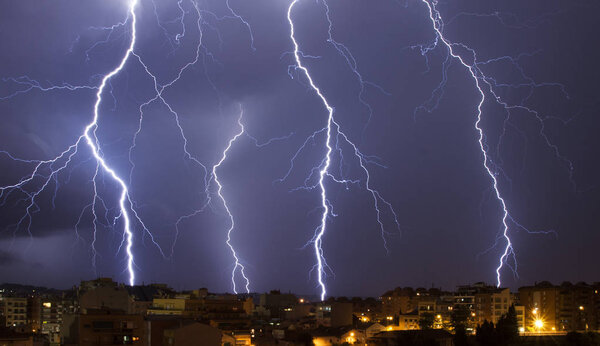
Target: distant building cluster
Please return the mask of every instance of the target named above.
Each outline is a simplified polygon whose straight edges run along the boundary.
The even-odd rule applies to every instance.
[[[596,331],[600,329],[600,282],[591,285],[584,283],[573,284],[566,282],[560,285],[553,285],[548,282],[537,283],[533,286],[522,287],[516,292],[512,292],[507,288],[497,288],[480,282],[472,285],[459,286],[455,292],[444,292],[436,288],[428,289],[397,288],[383,294],[381,298],[382,314],[399,318],[399,328],[403,330],[418,329],[422,328],[424,323],[430,323],[432,329],[452,330],[453,319],[463,318],[468,331],[474,332],[476,327],[487,321],[496,324],[503,315],[507,314],[510,307],[514,307],[520,333],[529,334],[565,333],[571,331]]]
[[[458,287],[455,292],[447,292],[434,288],[399,288],[386,292],[378,298],[331,298],[324,302],[312,301],[307,297],[277,291],[261,294],[213,294],[204,288],[178,293],[162,283],[131,287],[116,283],[110,279],[102,278],[85,282],[67,291],[6,284],[0,286],[0,345],[120,345],[127,344],[144,346],[211,345],[303,345],[312,343],[316,345],[357,344],[379,345],[386,344],[410,344],[411,338],[427,336],[438,345],[452,345],[452,333],[459,322],[469,333],[474,333],[477,327],[487,321],[495,324],[513,308],[521,335],[559,335],[571,331],[596,331],[600,329],[600,284],[564,283],[558,286],[545,282],[521,288],[516,292],[479,283]]]

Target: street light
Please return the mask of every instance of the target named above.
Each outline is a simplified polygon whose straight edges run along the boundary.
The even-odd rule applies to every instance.
[[[534,322],[534,326],[538,331],[539,332],[544,326],[544,324],[543,320],[539,319],[536,319]]]

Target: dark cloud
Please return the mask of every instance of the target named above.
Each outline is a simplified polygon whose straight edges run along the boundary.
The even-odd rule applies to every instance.
[[[12,265],[13,264],[20,261],[18,257],[11,253],[6,251],[0,250],[0,266]]]

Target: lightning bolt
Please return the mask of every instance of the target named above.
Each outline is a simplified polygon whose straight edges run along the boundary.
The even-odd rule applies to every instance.
[[[250,41],[250,47],[253,52],[257,50],[254,44],[254,34],[251,26],[249,22],[245,18],[240,15],[231,7],[230,0],[226,0],[225,4],[230,14],[226,15],[220,16],[215,13],[205,9],[202,10],[202,13],[209,14],[215,21],[220,22],[226,20],[236,20],[240,22],[244,26],[248,32]],[[217,33],[217,37],[221,45],[222,43],[222,39],[219,31],[213,26],[206,23],[205,24]]]
[[[293,9],[299,0],[295,0],[290,3],[287,13],[287,18],[290,28],[290,39],[293,45],[293,53],[295,64],[293,68],[302,72],[308,82],[309,87],[314,91],[327,111],[327,119],[325,127],[316,131],[308,137],[292,158],[289,170],[279,181],[285,181],[294,167],[293,163],[296,158],[309,142],[314,142],[318,135],[325,134],[325,153],[319,165],[313,168],[304,185],[299,189],[306,189],[310,190],[318,188],[320,195],[320,200],[322,212],[319,225],[315,230],[314,237],[310,240],[316,260],[315,268],[317,272],[317,281],[320,288],[320,296],[321,300],[325,299],[327,292],[325,281],[325,268],[329,268],[322,247],[323,238],[326,232],[328,215],[335,216],[332,211],[332,206],[328,200],[325,179],[329,178],[334,182],[342,184],[359,184],[361,180],[349,180],[342,177],[337,177],[330,172],[334,147],[340,155],[340,159],[343,159],[340,140],[350,146],[352,152],[357,159],[358,163],[365,175],[365,189],[372,195],[377,222],[380,228],[385,247],[387,251],[386,232],[381,216],[380,203],[384,204],[388,207],[396,225],[399,229],[397,216],[391,204],[382,198],[381,194],[370,186],[370,174],[366,165],[373,162],[371,158],[362,154],[354,143],[343,133],[339,124],[334,119],[334,109],[330,104],[319,87],[315,84],[308,70],[302,63],[301,57],[311,57],[303,54],[295,37],[295,29],[292,14]],[[341,55],[345,57],[353,72],[358,75],[360,81],[364,86],[364,81],[356,69],[356,62],[347,48],[333,40],[331,33],[331,21],[329,17],[329,8],[324,2],[329,25],[329,41]],[[316,183],[311,185],[308,182],[313,176],[318,171],[318,178]],[[288,70],[288,74],[293,78],[293,75]]]
[[[573,164],[561,154],[557,146],[551,142],[545,132],[545,119],[536,111],[522,104],[532,95],[534,89],[543,86],[558,87],[565,96],[569,97],[565,90],[564,86],[558,83],[538,83],[525,74],[518,61],[524,54],[515,58],[506,56],[479,62],[475,51],[464,44],[452,42],[443,35],[444,24],[441,14],[436,8],[438,0],[420,0],[427,7],[430,21],[436,37],[434,42],[427,46],[421,45],[411,47],[420,49],[421,53],[426,59],[428,70],[429,66],[427,54],[439,45],[443,45],[449,54],[443,64],[442,80],[432,94],[431,98],[415,110],[415,115],[418,110],[424,110],[430,112],[437,107],[442,96],[447,79],[447,71],[452,59],[459,62],[468,72],[480,96],[477,106],[476,120],[474,126],[478,134],[478,143],[483,159],[483,166],[492,183],[492,189],[502,211],[502,227],[499,239],[506,243],[499,259],[499,263],[495,271],[496,275],[497,286],[501,287],[501,272],[505,264],[517,275],[517,267],[516,256],[509,233],[510,229],[509,223],[530,233],[557,234],[553,231],[530,231],[513,218],[499,188],[499,177],[503,172],[498,162],[494,162],[489,153],[489,148],[486,143],[484,131],[481,125],[483,115],[482,106],[487,101],[486,92],[491,96],[491,100],[502,106],[507,113],[504,124],[505,128],[509,124],[511,111],[518,110],[532,114],[540,123],[540,135],[545,141],[548,147],[552,149],[558,159],[564,162],[569,169],[569,177],[573,185]],[[485,75],[481,67],[497,61],[507,61],[517,68],[524,80],[524,83],[514,84],[498,83],[495,79]],[[494,90],[498,87],[520,88],[525,87],[530,88],[529,94],[523,99],[521,104],[510,104],[504,101]],[[478,15],[470,13],[461,13],[451,19],[453,20],[462,15],[485,17],[495,17],[503,24],[514,28],[530,27],[537,23],[542,21],[551,14],[544,15],[532,22],[508,24],[509,18],[514,21],[515,17],[496,12],[491,14]],[[467,51],[472,57],[463,57],[457,50]],[[504,135],[504,131],[500,137],[500,144]],[[512,266],[508,261],[509,257],[513,262]]]
[[[333,22],[330,15],[330,8],[327,0],[321,0],[325,8],[325,14],[328,25],[328,37],[327,42],[329,42],[344,59],[359,83],[358,101],[367,109],[368,115],[367,122],[363,130],[363,136],[373,116],[373,107],[365,99],[366,88],[371,87],[376,89],[386,96],[390,96],[392,95],[379,85],[370,81],[364,79],[358,68],[358,62],[348,47],[344,44],[335,40],[333,36]]]
[[[153,79],[155,95],[139,107],[140,118],[138,129],[134,136],[133,144],[130,148],[131,176],[135,167],[132,157],[132,153],[136,146],[136,139],[141,131],[144,117],[144,109],[156,100],[166,107],[174,119],[180,135],[183,140],[183,149],[186,159],[190,160],[202,168],[204,172],[204,179],[206,199],[199,208],[186,215],[181,216],[175,224],[175,238],[171,247],[171,257],[173,257],[181,223],[203,212],[209,206],[213,205],[210,191],[213,181],[216,186],[216,193],[229,219],[229,227],[227,231],[226,244],[230,250],[234,259],[234,267],[232,271],[231,278],[234,293],[238,293],[236,281],[237,272],[241,275],[244,281],[245,292],[250,293],[250,282],[245,272],[245,267],[241,262],[231,242],[231,237],[235,227],[235,220],[222,191],[223,187],[218,175],[218,170],[226,159],[229,151],[236,140],[244,134],[254,141],[256,147],[263,147],[275,141],[289,138],[289,136],[274,138],[264,143],[259,143],[257,139],[245,133],[242,121],[243,110],[240,104],[240,115],[237,121],[241,131],[230,139],[222,154],[221,158],[212,168],[209,175],[207,167],[196,157],[190,153],[188,146],[188,140],[181,124],[179,115],[163,96],[165,90],[177,83],[185,71],[198,63],[203,49],[202,40],[203,36],[202,25],[208,25],[211,29],[216,30],[203,19],[203,14],[208,14],[218,20],[226,18],[233,18],[238,19],[247,26],[250,33],[252,47],[254,50],[252,32],[248,23],[233,11],[227,1],[227,6],[234,16],[219,18],[213,13],[199,8],[197,2],[192,2],[197,14],[197,27],[200,37],[197,44],[194,58],[182,67],[178,72],[175,78],[166,83],[161,85],[156,77],[142,60],[140,56],[136,55],[146,72]],[[206,75],[208,81],[218,95],[218,91],[210,78]],[[208,56],[213,59],[213,55],[204,48],[204,57]],[[178,5],[183,14],[184,12],[179,1]],[[178,34],[177,38],[184,37]],[[206,74],[206,64],[204,66]]]
[[[244,113],[242,105],[239,104],[240,112],[237,122],[240,131],[230,138],[218,162],[213,165],[211,171],[211,176],[208,182],[206,191],[208,198],[207,202],[200,211],[198,211],[189,216],[183,218],[187,218],[196,214],[212,203],[209,191],[213,181],[216,186],[216,194],[220,202],[224,209],[229,220],[229,226],[226,232],[226,244],[231,251],[234,262],[234,267],[231,274],[232,287],[235,294],[238,294],[236,279],[237,273],[242,276],[246,293],[250,293],[250,281],[245,272],[245,267],[242,263],[232,243],[232,234],[235,228],[235,220],[223,192],[223,185],[218,175],[218,171],[227,158],[230,151],[233,145],[240,137],[245,136],[253,142],[256,148],[261,148],[269,145],[275,142],[289,139],[295,133],[291,133],[285,136],[275,137],[261,143],[258,139],[246,132],[245,127],[242,121]]]
[[[249,23],[232,8],[230,4],[229,0],[226,0],[225,3],[233,18],[237,19],[244,25],[245,25],[248,31],[250,38],[250,46],[253,51],[257,51],[254,45],[254,37],[252,29]],[[231,18],[231,15],[226,17]]]
[[[228,152],[240,136],[245,135],[252,141],[257,148],[261,148],[276,141],[288,139],[293,133],[287,136],[277,137],[262,143],[245,131],[242,121],[243,115],[243,110],[240,104],[240,115],[238,121],[240,132],[231,139],[222,154],[221,158],[210,170],[195,156],[190,152],[186,135],[180,120],[179,114],[163,95],[164,92],[178,82],[187,69],[191,68],[201,61],[204,65],[204,71],[207,80],[219,98],[219,109],[221,109],[220,93],[208,74],[206,64],[206,58],[218,63],[213,55],[202,44],[204,34],[201,26],[206,26],[216,33],[218,40],[222,43],[220,33],[216,27],[206,22],[203,15],[207,15],[218,21],[229,19],[238,20],[246,26],[250,35],[251,47],[254,51],[254,37],[249,23],[236,13],[227,1],[226,5],[231,15],[221,17],[205,9],[200,9],[197,2],[192,1],[197,17],[196,25],[199,34],[199,38],[195,51],[195,56],[180,69],[174,78],[164,83],[160,83],[157,77],[138,54],[133,53],[145,70],[146,74],[151,77],[154,87],[154,96],[139,106],[139,119],[138,128],[134,134],[132,144],[129,150],[129,160],[131,164],[130,181],[132,180],[135,167],[133,155],[137,145],[137,138],[142,130],[144,118],[144,110],[155,102],[167,108],[168,112],[173,118],[178,129],[180,137],[183,141],[183,150],[185,158],[202,168],[204,172],[204,193],[207,197],[200,207],[185,215],[179,217],[175,224],[175,236],[171,248],[171,258],[173,257],[178,238],[181,223],[203,212],[209,206],[214,211],[214,202],[211,196],[211,187],[216,184],[216,194],[229,219],[229,227],[227,231],[226,244],[230,250],[234,259],[234,267],[232,271],[231,279],[234,293],[238,293],[236,278],[238,274],[242,276],[245,290],[249,294],[250,282],[245,272],[245,268],[237,254],[232,243],[232,237],[235,227],[235,220],[223,193],[223,186],[217,173],[222,164],[226,160]],[[154,3],[155,16],[167,39],[174,47],[179,44],[185,33],[183,22],[183,17],[186,13],[182,6],[182,1],[178,1],[178,6],[182,15],[174,20],[182,24],[181,34],[177,34],[174,41],[168,31],[161,23]]]
[[[109,166],[99,152],[98,140],[96,135],[96,131],[98,127],[99,107],[102,101],[102,93],[108,81],[122,70],[129,57],[133,52],[136,40],[136,19],[135,8],[137,4],[137,0],[131,0],[129,10],[129,14],[132,21],[131,28],[131,38],[130,45],[120,63],[116,68],[104,76],[96,94],[96,101],[94,105],[94,114],[93,121],[85,128],[83,136],[91,150],[94,157],[99,165],[117,182],[121,189],[121,194],[119,200],[120,216],[123,217],[124,225],[124,232],[126,236],[127,270],[129,274],[129,283],[132,287],[135,282],[135,273],[133,268],[134,262],[134,256],[132,252],[133,240],[133,235],[131,229],[131,218],[128,210],[128,206],[133,212],[133,204],[129,196],[128,188],[123,179],[119,177],[115,171]]]
[[[203,172],[205,188],[208,184],[208,170],[205,164],[200,161],[197,157],[190,152],[188,139],[182,126],[179,113],[174,108],[164,97],[163,93],[178,82],[186,71],[196,65],[200,60],[202,48],[203,36],[202,25],[204,22],[199,8],[197,2],[192,2],[197,15],[196,26],[198,31],[199,37],[195,50],[195,56],[180,68],[174,78],[161,85],[157,77],[149,68],[138,54],[134,54],[144,69],[147,75],[152,79],[154,91],[154,96],[139,106],[139,118],[138,127],[133,137],[132,144],[129,149],[129,161],[131,165],[129,176],[129,180],[132,180],[135,168],[135,164],[133,158],[137,143],[137,139],[142,130],[144,118],[144,109],[148,107],[156,101],[166,108],[169,114],[173,117],[179,136],[182,140],[182,149],[185,159],[191,162],[201,168]],[[172,244],[170,257],[173,258],[174,253],[179,234],[179,224],[184,220],[202,212],[204,208],[204,206],[190,214],[186,215],[180,217],[175,224],[175,236]],[[182,17],[185,13],[180,2],[177,6],[182,10]],[[176,39],[181,39],[184,34],[177,34]]]
[[[92,180],[94,193],[92,203],[84,208],[83,212],[88,208],[92,209],[93,218],[94,236],[92,244],[94,255],[94,264],[96,255],[94,245],[96,237],[96,226],[98,218],[96,211],[97,201],[101,202],[108,213],[105,203],[98,195],[96,180],[100,171],[109,175],[119,188],[118,205],[119,214],[114,218],[114,224],[119,219],[123,219],[123,242],[127,258],[126,270],[129,277],[129,285],[135,285],[134,255],[132,251],[133,241],[132,223],[136,221],[143,227],[144,231],[152,236],[136,212],[126,183],[105,159],[101,151],[99,140],[96,134],[100,113],[99,109],[103,100],[102,96],[111,79],[121,72],[131,55],[135,55],[134,50],[136,39],[136,12],[137,0],[130,0],[128,6],[128,12],[127,19],[122,23],[114,25],[112,29],[124,25],[130,21],[131,25],[129,46],[117,66],[102,77],[98,86],[74,86],[66,83],[56,86],[44,87],[39,83],[26,77],[11,80],[12,82],[26,86],[26,89],[13,93],[10,97],[34,89],[45,91],[66,89],[70,91],[84,89],[92,89],[96,90],[92,121],[85,126],[82,133],[73,144],[53,159],[45,160],[28,160],[17,158],[3,151],[10,158],[18,162],[35,164],[31,174],[24,177],[17,183],[0,187],[0,196],[5,198],[14,191],[19,191],[25,194],[28,202],[25,213],[15,226],[15,233],[27,219],[27,231],[32,237],[31,226],[33,213],[39,209],[36,199],[56,178],[72,161],[82,143],[87,145],[95,161],[96,166]],[[32,183],[38,177],[42,177],[41,186],[31,192],[25,191],[25,185]],[[77,225],[81,221],[80,215]]]
[[[246,293],[251,293],[249,288],[250,282],[245,273],[245,269],[244,265],[240,263],[240,260],[231,242],[231,236],[235,226],[234,218],[223,194],[223,186],[218,175],[218,170],[227,158],[227,155],[232,146],[237,140],[240,137],[246,132],[242,122],[243,112],[241,105],[240,106],[240,114],[238,119],[238,123],[240,130],[229,141],[221,156],[220,160],[212,167],[212,179],[216,185],[217,189],[216,193],[220,200],[224,209],[225,209],[230,224],[227,230],[227,236],[226,243],[230,250],[234,259],[235,264],[231,274],[231,279],[234,293],[238,294],[235,277],[238,270],[244,281]]]

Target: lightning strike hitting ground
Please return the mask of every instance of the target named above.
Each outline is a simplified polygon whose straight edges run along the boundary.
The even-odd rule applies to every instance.
[[[221,158],[212,168],[212,177],[217,187],[217,195],[221,201],[229,219],[230,226],[227,230],[227,238],[226,243],[230,250],[235,261],[235,264],[231,274],[231,279],[234,293],[238,294],[235,277],[238,270],[246,284],[244,285],[246,293],[250,293],[250,287],[249,289],[250,282],[245,273],[245,267],[241,264],[237,254],[231,242],[231,235],[235,227],[235,222],[226,200],[222,192],[223,186],[218,177],[218,170],[223,162],[227,159],[227,155],[233,144],[238,138],[244,134],[244,126],[242,122],[243,110],[240,108],[240,115],[238,119],[238,124],[240,128],[239,132],[234,135],[229,141],[222,154]]]
[[[476,121],[474,125],[479,137],[478,142],[483,158],[483,165],[492,182],[492,190],[502,210],[502,229],[500,239],[504,240],[506,244],[500,257],[496,273],[497,287],[501,285],[501,272],[505,263],[517,276],[517,266],[516,255],[509,234],[509,223],[530,233],[557,234],[553,231],[530,231],[515,220],[510,214],[507,204],[500,191],[498,177],[504,174],[498,162],[494,162],[489,153],[489,149],[486,143],[484,131],[481,124],[483,114],[482,107],[486,100],[486,92],[492,96],[492,100],[502,106],[507,114],[504,124],[504,130],[500,137],[501,142],[510,120],[510,111],[515,110],[520,110],[533,115],[540,124],[540,135],[558,159],[565,163],[569,169],[569,177],[573,185],[573,164],[561,154],[557,146],[551,142],[545,132],[545,119],[536,111],[521,104],[511,105],[501,99],[495,91],[494,87],[530,88],[530,92],[521,102],[525,102],[532,94],[535,88],[545,86],[558,87],[565,96],[569,97],[565,90],[564,86],[558,83],[537,83],[531,77],[527,76],[518,63],[521,56],[515,58],[507,56],[482,62],[478,62],[476,52],[464,44],[451,42],[444,35],[444,22],[437,8],[437,0],[420,0],[427,6],[430,21],[436,36],[435,41],[429,46],[419,45],[412,48],[419,48],[426,61],[429,71],[429,62],[426,55],[440,44],[444,46],[448,53],[447,59],[443,62],[442,75],[443,79],[433,92],[431,98],[414,111],[422,110],[430,112],[436,109],[443,94],[447,79],[447,71],[451,62],[450,58],[457,60],[469,73],[476,87],[480,97],[477,107]],[[525,82],[517,84],[505,84],[499,83],[493,78],[486,76],[481,69],[482,66],[502,60],[509,61],[520,73]],[[479,16],[494,16],[504,24],[508,16],[500,13]],[[467,51],[471,55],[468,59],[456,52],[457,48]],[[476,15],[469,13],[461,13],[460,15]],[[525,28],[533,24],[528,22]],[[512,263],[507,262],[512,257]],[[457,15],[452,20],[457,19]]]
[[[91,209],[94,217],[94,231],[97,220],[96,209],[96,202],[99,198],[97,193],[96,180],[100,168],[111,177],[120,188],[120,193],[118,201],[119,209],[119,214],[116,218],[123,218],[123,238],[127,259],[126,269],[129,277],[128,281],[130,285],[134,285],[135,281],[134,260],[132,249],[133,244],[132,219],[135,219],[147,230],[133,209],[133,203],[130,198],[127,185],[114,169],[106,162],[101,152],[100,145],[96,133],[98,127],[99,109],[102,99],[102,95],[110,79],[119,73],[124,67],[129,58],[133,53],[136,40],[136,15],[135,10],[138,0],[131,0],[129,4],[127,21],[131,21],[131,30],[130,43],[118,66],[103,76],[98,87],[76,87],[66,84],[58,87],[42,88],[38,82],[27,80],[31,87],[45,91],[57,89],[77,90],[82,88],[91,89],[96,89],[96,99],[93,109],[93,119],[85,128],[82,135],[78,138],[76,142],[52,160],[28,161],[37,164],[31,174],[21,179],[18,183],[0,188],[1,194],[18,190],[26,194],[29,203],[23,216],[15,227],[16,231],[27,218],[27,231],[32,235],[30,228],[32,220],[32,211],[37,207],[36,198],[50,183],[53,179],[71,163],[72,159],[78,152],[79,145],[83,142],[88,146],[96,162],[96,169],[93,177],[94,193]],[[33,181],[37,177],[42,177],[42,185],[32,193],[24,191],[24,185]],[[40,170],[47,166],[51,172],[45,176]],[[94,232],[93,248],[96,236]],[[58,167],[52,166],[58,163]],[[95,260],[95,248],[94,251],[94,262]]]
[[[340,125],[334,120],[334,109],[329,103],[319,87],[318,88],[314,82],[307,68],[302,64],[301,57],[307,57],[301,51],[295,37],[295,30],[292,18],[292,10],[299,0],[293,0],[288,8],[287,17],[290,28],[290,39],[294,46],[293,54],[295,62],[294,69],[300,70],[307,80],[310,87],[318,96],[328,113],[326,126],[310,135],[292,158],[289,170],[279,181],[283,181],[287,178],[294,167],[294,160],[305,147],[309,141],[314,141],[317,135],[325,134],[325,154],[320,164],[312,169],[303,186],[298,189],[319,189],[322,212],[319,225],[316,229],[313,237],[310,241],[312,244],[316,261],[317,280],[320,290],[320,299],[324,300],[327,293],[325,282],[325,268],[329,268],[326,261],[322,247],[323,238],[326,232],[328,215],[333,215],[330,201],[328,200],[325,179],[329,178],[334,182],[344,184],[359,184],[361,180],[350,180],[343,178],[338,178],[330,172],[330,168],[334,146],[332,138],[336,137],[335,148],[341,153],[339,141],[340,137],[348,145],[352,148],[352,152],[357,159],[359,165],[365,174],[365,189],[372,195],[376,217],[384,242],[384,246],[387,251],[386,233],[384,224],[381,218],[381,211],[379,207],[379,203],[385,204],[392,215],[395,225],[399,228],[397,216],[390,203],[383,199],[379,192],[370,187],[370,175],[366,165],[372,162],[369,158],[361,153],[357,147],[341,130]],[[327,17],[329,24],[329,41],[342,56],[346,58],[347,62],[353,71],[359,78],[361,85],[366,84],[356,69],[356,62],[347,48],[334,41],[331,35],[331,21],[329,17],[329,8],[325,2]],[[309,181],[318,170],[318,178],[316,184],[310,185]],[[363,97],[361,92],[359,98]],[[292,74],[288,72],[292,78]]]
[[[213,166],[209,175],[207,168],[200,160],[190,153],[188,146],[188,140],[180,121],[179,115],[162,95],[164,91],[176,83],[187,69],[196,65],[200,59],[202,47],[202,40],[203,36],[202,25],[209,25],[203,19],[202,14],[208,14],[218,20],[229,19],[237,19],[247,26],[251,40],[251,46],[254,51],[252,30],[247,22],[240,16],[235,13],[227,0],[226,4],[233,16],[219,17],[211,12],[200,9],[197,3],[193,2],[197,15],[197,27],[199,34],[199,39],[196,47],[194,59],[183,66],[174,79],[165,84],[159,85],[156,77],[138,55],[136,55],[146,72],[153,80],[155,93],[154,97],[139,106],[140,120],[138,129],[135,134],[133,144],[130,150],[130,160],[132,167],[131,175],[135,166],[131,157],[136,145],[136,139],[142,129],[143,115],[143,109],[157,100],[168,109],[169,113],[173,116],[183,142],[183,150],[187,159],[192,161],[204,170],[204,182],[206,199],[199,208],[189,214],[181,216],[175,224],[175,238],[171,247],[171,258],[173,257],[179,233],[179,226],[181,222],[202,213],[209,206],[213,206],[210,189],[213,180],[217,186],[217,194],[228,216],[230,225],[227,231],[226,244],[231,251],[235,262],[231,278],[233,291],[237,295],[236,274],[239,272],[243,279],[246,293],[249,293],[250,282],[245,273],[245,268],[240,261],[231,241],[231,236],[235,226],[234,218],[222,193],[222,186],[217,174],[217,170],[225,160],[232,145],[239,137],[245,134],[254,142],[256,147],[261,147],[278,140],[289,138],[292,135],[271,139],[265,143],[259,143],[257,139],[245,133],[242,121],[243,111],[240,105],[240,115],[238,121],[241,131],[230,140],[222,155],[221,160]],[[207,79],[217,94],[220,93],[207,75]],[[178,5],[182,12],[182,17],[185,12],[181,7],[181,0]],[[206,49],[203,56],[212,56]],[[184,36],[178,34],[177,39]],[[209,26],[213,30],[217,29]]]

